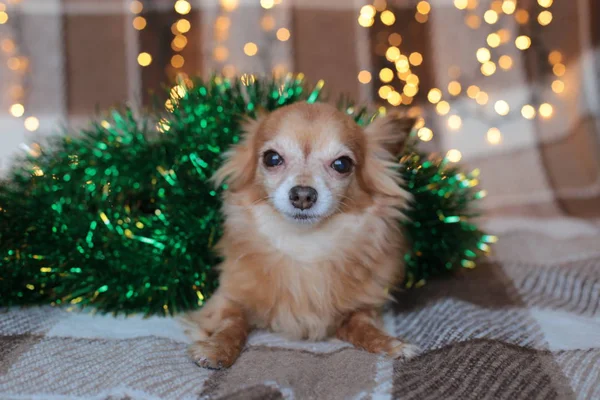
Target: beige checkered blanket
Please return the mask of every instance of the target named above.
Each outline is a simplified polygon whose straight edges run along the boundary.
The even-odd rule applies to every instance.
[[[489,229],[502,234],[494,256],[475,270],[465,271],[453,278],[431,282],[424,288],[406,293],[385,313],[386,330],[419,345],[426,351],[418,358],[404,363],[360,351],[338,341],[314,343],[286,341],[278,336],[263,332],[255,332],[237,363],[230,370],[212,371],[199,368],[185,356],[186,340],[177,319],[102,316],[56,308],[4,309],[0,315],[0,399],[280,399],[383,399],[396,398],[419,399],[600,399],[600,225],[562,218],[556,219],[510,221],[506,219],[493,221]]]

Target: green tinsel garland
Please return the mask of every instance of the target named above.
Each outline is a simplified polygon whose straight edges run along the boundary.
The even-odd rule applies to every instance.
[[[161,113],[157,124],[136,118],[130,110],[114,111],[111,120],[96,124],[74,136],[57,136],[47,150],[31,153],[27,159],[14,166],[8,179],[0,187],[0,306],[50,303],[55,304],[92,305],[102,312],[158,314],[170,314],[201,306],[219,284],[214,267],[219,261],[210,249],[221,234],[220,194],[207,181],[222,161],[222,153],[240,138],[239,120],[244,116],[253,116],[257,108],[271,110],[298,101],[318,102],[323,84],[309,89],[300,75],[282,81],[253,79],[227,80],[218,77],[186,87],[183,83],[174,87],[167,105],[168,112]],[[408,271],[407,286],[423,284],[425,279],[460,266],[473,268],[475,259],[494,238],[483,234],[471,221],[470,205],[480,194],[473,188],[476,178],[446,164],[444,160],[409,151],[403,158],[402,169],[408,188],[415,196],[416,202],[408,213],[411,220],[406,227],[413,246],[406,257]],[[340,105],[362,125],[373,118],[363,109]]]

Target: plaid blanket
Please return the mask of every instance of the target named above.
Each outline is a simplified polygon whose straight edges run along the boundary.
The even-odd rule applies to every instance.
[[[491,223],[491,228],[502,235],[494,256],[474,270],[464,271],[453,278],[430,282],[424,288],[403,294],[385,315],[386,330],[422,347],[426,351],[414,360],[398,362],[361,351],[336,340],[316,343],[290,342],[267,332],[255,332],[237,363],[229,370],[213,371],[198,368],[186,356],[186,340],[177,319],[102,316],[56,308],[4,309],[0,315],[0,399],[292,399],[384,399],[391,398],[424,399],[476,399],[491,398],[514,399],[600,399],[600,225],[570,219],[510,221],[503,219]]]

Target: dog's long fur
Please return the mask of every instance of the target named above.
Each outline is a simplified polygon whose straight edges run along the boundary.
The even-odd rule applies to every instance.
[[[229,189],[224,198],[225,230],[218,247],[223,257],[219,289],[201,310],[188,316],[193,325],[189,333],[195,342],[190,348],[191,357],[202,366],[215,368],[231,366],[241,351],[251,328],[266,328],[296,339],[318,340],[334,335],[368,351],[385,353],[397,357],[408,357],[416,353],[416,348],[387,335],[378,328],[378,311],[388,299],[388,290],[403,278],[402,253],[404,242],[398,222],[409,196],[402,188],[392,155],[401,149],[414,122],[408,118],[393,116],[379,118],[363,130],[348,116],[325,104],[296,103],[246,123],[244,140],[228,153],[225,163],[215,176],[217,186],[227,181]],[[310,217],[311,223],[291,220],[279,204],[278,190],[289,182],[304,185],[321,185],[323,200],[329,207],[323,215]],[[291,161],[274,171],[266,169],[260,161],[264,151],[275,146]],[[329,169],[331,158],[347,153],[354,160],[354,169],[349,175],[340,175]]]

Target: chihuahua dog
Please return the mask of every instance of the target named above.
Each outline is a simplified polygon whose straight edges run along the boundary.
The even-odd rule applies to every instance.
[[[363,129],[349,116],[326,104],[295,103],[244,124],[244,139],[228,153],[224,164],[214,176],[216,185],[227,183],[228,189],[224,197],[224,235],[217,246],[223,258],[220,270],[220,286],[203,308],[186,317],[192,328],[187,332],[194,342],[188,350],[192,358],[201,367],[222,368],[231,366],[242,351],[251,329],[268,329],[294,339],[318,340],[334,336],[368,352],[385,354],[395,358],[410,358],[418,353],[417,347],[390,336],[380,328],[380,309],[390,297],[389,292],[403,277],[402,254],[404,243],[399,221],[410,195],[402,188],[393,155],[400,151],[414,123],[412,119],[400,116],[380,117]]]

